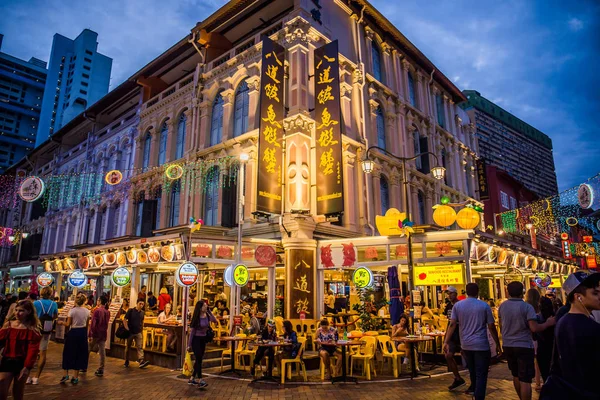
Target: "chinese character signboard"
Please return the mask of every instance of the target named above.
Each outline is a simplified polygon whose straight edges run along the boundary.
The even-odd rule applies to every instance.
[[[290,312],[288,315],[290,319],[299,319],[302,312],[305,313],[306,318],[311,319],[317,318],[314,301],[315,295],[315,280],[314,275],[315,271],[314,264],[314,251],[310,250],[297,249],[289,250],[288,257],[289,263],[287,268],[289,277],[287,281],[291,283],[289,308]]]
[[[436,285],[449,285],[464,284],[463,271],[463,266],[459,264],[454,265],[426,266],[415,266],[413,271],[414,275],[414,282],[415,286]]]
[[[339,76],[338,43],[337,40],[314,50],[315,111],[316,131],[317,194],[317,214],[335,214],[343,211],[342,151],[341,128],[340,87]]]
[[[489,200],[489,190],[487,180],[486,164],[483,158],[476,161],[477,166],[477,170],[478,188],[480,196],[480,200]]]
[[[277,214],[281,214],[282,204],[282,158],[284,103],[283,102],[285,49],[266,37],[263,42],[260,102],[260,116],[258,170],[258,193],[256,211]]]

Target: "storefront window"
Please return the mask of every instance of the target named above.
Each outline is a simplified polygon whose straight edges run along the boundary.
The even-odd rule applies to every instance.
[[[358,262],[364,262],[383,261],[387,260],[387,246],[357,246],[358,256]]]
[[[463,256],[463,241],[443,241],[441,242],[426,242],[426,250],[427,258],[454,257]]]

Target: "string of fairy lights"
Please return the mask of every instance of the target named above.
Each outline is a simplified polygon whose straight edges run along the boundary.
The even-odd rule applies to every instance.
[[[551,237],[555,237],[564,232],[570,232],[573,227],[583,228],[593,235],[600,235],[600,218],[595,211],[600,210],[600,173],[581,184],[550,197],[534,202],[522,207],[499,214],[500,229],[509,233],[517,233],[527,235],[531,226],[535,227],[537,233]]]
[[[77,205],[88,205],[99,204],[103,198],[109,198],[115,200],[125,200],[129,196],[138,194],[146,189],[148,179],[153,181],[152,189],[155,193],[166,192],[176,189],[192,193],[203,193],[210,188],[217,188],[228,187],[235,184],[237,180],[239,161],[237,157],[227,156],[208,160],[201,160],[175,163],[147,169],[129,169],[83,172],[77,172],[62,174],[50,174],[38,177],[43,183],[43,193],[33,201],[39,201],[50,209],[62,209]],[[19,202],[23,201],[20,192],[22,184],[29,178],[4,175],[0,175],[0,208],[15,208]],[[156,179],[156,173],[161,174],[162,178]]]

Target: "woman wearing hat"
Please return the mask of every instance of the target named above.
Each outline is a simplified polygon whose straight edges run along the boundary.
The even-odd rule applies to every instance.
[[[255,372],[256,365],[260,364],[261,360],[267,355],[268,361],[267,375],[268,377],[272,376],[273,365],[274,361],[274,347],[265,347],[259,346],[252,364],[251,369],[251,375],[254,376]],[[275,327],[275,323],[271,318],[267,322],[266,327],[262,331],[258,339],[267,342],[273,342],[277,340],[277,335]]]

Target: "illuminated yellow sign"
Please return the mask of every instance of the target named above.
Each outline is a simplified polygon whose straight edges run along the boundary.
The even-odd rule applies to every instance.
[[[237,264],[239,265],[236,265],[233,271],[233,277],[234,281],[237,286],[244,286],[248,283],[249,279],[249,274],[248,269],[245,265],[241,264]]]
[[[120,183],[122,181],[123,177],[122,173],[118,170],[110,170],[105,176],[105,180],[107,184],[112,185],[116,185]]]
[[[352,280],[356,287],[360,289],[366,288],[372,286],[373,282],[373,275],[371,270],[367,267],[361,266],[355,270],[352,276]]]
[[[461,264],[457,264],[453,265],[423,266],[416,266],[413,268],[414,282],[414,286],[439,285],[451,285],[464,284],[463,272],[463,268]]]

